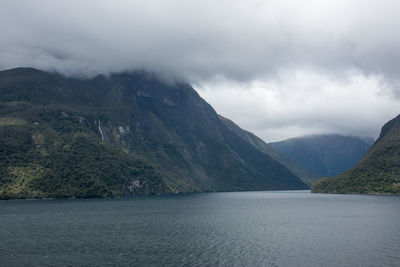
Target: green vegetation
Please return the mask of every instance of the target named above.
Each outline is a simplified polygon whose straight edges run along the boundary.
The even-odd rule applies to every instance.
[[[59,75],[26,68],[20,68],[0,72],[0,198],[89,197],[120,196],[130,194],[156,194],[186,192],[281,189],[304,189],[306,185],[282,165],[247,143],[224,126],[213,109],[186,83],[165,83],[152,74],[141,72],[114,74],[109,77],[99,76],[89,79],[78,79],[66,78]]]
[[[87,127],[79,122],[79,118],[72,114],[65,118],[57,114],[62,114],[58,109],[52,109],[35,106],[24,103],[20,105],[14,103],[13,108],[7,109],[7,116],[23,116],[29,110],[29,117],[39,119],[28,123],[29,118],[23,123],[7,123],[0,126],[0,197],[2,199],[29,198],[84,197],[111,197],[129,194],[152,194],[169,192],[161,177],[150,164],[142,160],[138,160],[112,145],[100,141],[98,137]],[[24,121],[20,119],[12,120],[7,117],[7,121]],[[50,120],[55,117],[59,117],[59,120]]]
[[[333,178],[323,178],[314,183],[312,187],[312,192],[317,193],[342,193],[351,194],[355,193],[370,194],[400,194],[400,115],[394,119],[390,121],[383,127],[379,138],[360,162],[352,169]]]

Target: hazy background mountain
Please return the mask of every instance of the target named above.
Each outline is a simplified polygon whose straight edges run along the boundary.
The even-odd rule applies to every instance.
[[[313,186],[312,191],[326,193],[400,193],[400,115],[388,122],[383,126],[379,137],[368,152],[356,166],[350,170],[332,178],[326,178],[318,180]]]
[[[272,147],[281,153],[297,161],[308,170],[318,177],[328,177],[337,175],[342,172],[351,168],[364,156],[372,144],[373,140],[351,136],[335,135],[313,135],[311,136],[307,136],[289,139],[278,142],[269,143]]]
[[[138,72],[113,74],[108,77],[98,76],[91,79],[75,79],[27,68],[20,68],[0,72],[0,126],[2,159],[0,169],[1,178],[0,185],[2,197],[99,196],[177,192],[239,190],[292,189],[306,188],[305,184],[283,165],[257,149],[228,129],[221,121],[211,106],[204,101],[189,84],[162,80],[156,75],[146,72]]]

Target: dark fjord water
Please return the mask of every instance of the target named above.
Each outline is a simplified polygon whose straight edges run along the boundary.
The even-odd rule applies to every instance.
[[[388,196],[325,195],[311,194],[307,191],[277,192],[249,192],[193,194],[173,196],[141,197],[114,199],[11,201],[0,201],[0,266],[194,266],[380,266],[400,266],[400,197]]]

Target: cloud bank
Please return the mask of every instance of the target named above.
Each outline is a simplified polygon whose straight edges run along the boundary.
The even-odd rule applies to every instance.
[[[350,68],[356,68],[366,73],[380,73],[397,79],[400,60],[400,36],[398,29],[400,18],[398,12],[400,5],[399,1],[338,0],[334,1],[318,0],[289,1],[285,0],[262,1],[256,0],[236,1],[150,0],[142,1],[104,0],[68,1],[34,0],[17,1],[3,0],[0,15],[1,29],[1,67],[6,68],[20,64],[29,65],[72,73],[79,72],[89,73],[113,71],[142,67],[162,71],[170,71],[196,78],[208,78],[221,74],[231,79],[253,79],[258,76],[272,75],[282,68],[312,67],[334,72]]]
[[[124,1],[88,0],[84,1],[24,0],[2,0],[0,12],[0,69],[6,69],[19,66],[27,66],[62,72],[68,75],[85,76],[142,68],[189,80],[216,109],[266,139],[312,132],[368,133],[374,135],[384,121],[397,114],[397,98],[400,93],[400,17],[398,13],[400,2],[395,0],[304,0],[300,1],[278,0],[222,0],[218,1],[168,0]],[[239,107],[244,113],[234,110],[235,106]]]
[[[383,123],[389,120],[399,113],[399,100],[394,94],[390,87],[386,86],[383,77],[374,75],[366,76],[355,70],[347,72],[345,79],[337,80],[327,75],[305,70],[301,70],[293,72],[280,74],[281,79],[273,80],[255,81],[250,84],[233,82],[226,80],[221,80],[201,85],[198,92],[214,106],[217,106],[220,113],[229,118],[233,118],[243,129],[251,129],[266,141],[270,142],[303,135],[334,133],[366,137],[377,137]],[[216,85],[220,90],[215,90]]]

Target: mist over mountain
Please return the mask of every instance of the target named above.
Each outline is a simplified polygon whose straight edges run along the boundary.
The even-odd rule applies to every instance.
[[[223,124],[211,106],[203,100],[189,84],[180,82],[167,82],[150,73],[141,71],[113,74],[109,77],[97,76],[91,79],[76,79],[28,68],[18,68],[0,72],[0,127],[2,160],[0,167],[0,197],[4,198],[116,196],[130,194],[148,194],[188,192],[282,189],[303,189],[307,186],[287,168],[266,154],[261,152],[231,131]]]
[[[289,139],[278,142],[268,143],[274,148],[281,153],[296,160],[312,173],[319,177],[328,177],[337,175],[342,172],[351,168],[364,156],[372,144],[373,140],[366,138],[361,138],[352,136],[332,135],[313,135],[311,136],[307,136]]]
[[[307,0],[303,1],[274,0],[262,1],[257,0],[217,1],[171,0],[163,1],[87,0],[83,1],[71,0],[67,2],[44,0],[28,0],[24,1],[2,0],[0,12],[1,37],[0,42],[0,70],[24,66],[57,72],[76,77],[93,77],[98,74],[106,75],[138,69],[156,71],[166,76],[181,77],[193,84],[203,98],[217,111],[263,139],[273,141],[311,134],[338,133],[345,135],[378,137],[379,127],[398,113],[400,89],[400,37],[396,30],[400,24],[398,13],[400,2],[395,0],[376,1],[345,0],[337,1]]]

